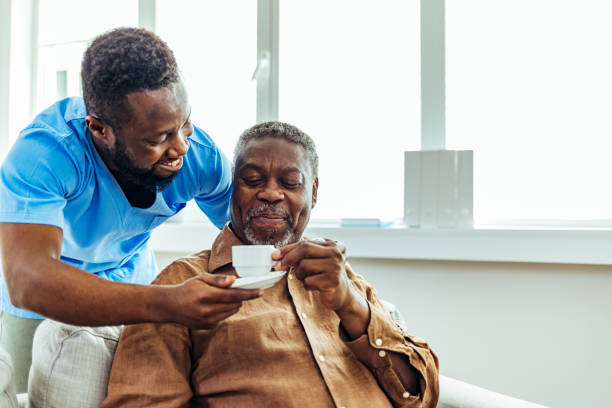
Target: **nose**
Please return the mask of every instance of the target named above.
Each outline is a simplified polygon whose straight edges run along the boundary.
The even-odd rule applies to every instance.
[[[173,140],[168,153],[168,156],[172,158],[177,158],[185,155],[189,148],[189,138],[180,132],[173,136]]]
[[[281,201],[284,199],[284,193],[278,184],[273,180],[268,180],[257,193],[257,198],[262,201],[269,203],[273,203]]]

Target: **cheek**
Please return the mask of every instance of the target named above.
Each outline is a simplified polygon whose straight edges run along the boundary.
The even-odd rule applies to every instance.
[[[157,164],[160,162],[164,155],[164,151],[160,149],[147,149],[143,151],[139,160],[141,163],[145,163],[149,166]]]
[[[251,208],[250,204],[255,194],[250,193],[249,191],[239,187],[235,190],[232,200],[231,204],[232,212],[236,221],[243,225],[246,221],[246,213],[248,212],[248,208]]]
[[[305,197],[301,197],[298,204],[294,207],[300,209],[296,212],[294,218],[294,227],[296,227],[307,222],[310,212],[312,204],[310,200]]]

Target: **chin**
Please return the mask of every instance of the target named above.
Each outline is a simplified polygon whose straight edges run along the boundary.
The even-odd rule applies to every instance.
[[[248,243],[252,245],[272,245],[278,248],[286,245],[295,241],[293,231],[289,229],[283,231],[267,230],[256,230],[248,226],[244,229],[244,235]]]

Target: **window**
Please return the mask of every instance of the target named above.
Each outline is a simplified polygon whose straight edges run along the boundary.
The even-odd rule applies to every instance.
[[[256,123],[256,82],[251,79],[255,67],[257,48],[257,1],[241,2],[239,6],[232,2],[188,0],[180,2],[181,7],[177,7],[177,2],[170,0],[157,0],[156,32],[165,41],[174,52],[186,84],[192,109],[192,121],[209,134],[231,160],[234,146],[242,131]]]
[[[83,55],[89,43],[96,36],[115,27],[138,25],[138,0],[105,0],[104,4],[91,0],[40,0],[38,35],[38,71],[36,109],[36,113],[46,108],[59,99],[68,96],[81,95],[80,68]]]
[[[280,6],[279,119],[294,124],[312,136],[316,143],[320,158],[320,199],[313,213],[314,218],[374,217],[388,220],[401,217],[403,212],[403,151],[418,149],[420,144],[419,89],[419,17],[418,2],[395,1],[367,2],[317,0],[306,2],[285,2]]]
[[[612,162],[606,159],[612,144],[612,125],[605,119],[611,110],[612,58],[606,52],[612,28],[604,18],[612,12],[609,2],[594,0],[575,3],[546,0],[512,2],[470,0],[446,3],[446,149],[474,149],[474,212],[476,224],[550,221],[562,224],[612,219],[612,193],[606,187],[607,175],[612,173]],[[308,3],[284,2],[280,6],[278,104],[278,119],[295,124],[314,137],[320,154],[320,199],[313,218],[339,218],[376,217],[388,220],[401,218],[403,198],[403,151],[420,149],[419,2],[390,0],[374,3],[314,0]],[[230,158],[237,136],[256,121],[256,82],[251,79],[257,58],[257,2],[241,2],[238,10],[232,2],[184,0],[179,7],[170,0],[156,0],[156,31],[175,52],[190,93],[194,122],[209,133]],[[80,94],[80,61],[89,41],[96,35],[116,26],[137,26],[139,0],[108,0],[101,8],[98,1],[40,0],[35,112],[42,110],[60,97]]]
[[[612,4],[604,1],[561,2],[550,0],[504,2],[485,0],[468,0],[459,2],[446,1],[447,109],[447,149],[474,148],[474,213],[476,223],[513,222],[543,220],[554,220],[566,224],[571,220],[612,220],[612,189],[608,188],[612,165],[609,155],[612,148],[612,123],[609,118],[612,107],[612,55],[608,52],[612,30],[608,17],[612,14]]]

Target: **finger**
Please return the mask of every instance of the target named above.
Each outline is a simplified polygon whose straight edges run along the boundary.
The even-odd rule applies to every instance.
[[[305,258],[329,258],[337,262],[344,262],[344,255],[335,244],[336,243],[328,242],[301,241],[292,248],[283,255],[282,259],[275,264],[275,269],[286,269],[297,266],[300,261]]]
[[[205,314],[214,316],[218,314],[222,314],[234,310],[238,310],[242,306],[242,302],[236,302],[234,303],[222,303],[208,304],[206,307],[207,312]]]
[[[328,238],[324,238],[320,241],[322,241],[321,245],[326,246],[335,246],[341,253],[345,255],[346,253],[346,247],[342,242],[334,240]]]
[[[211,325],[212,324],[217,324],[238,312],[240,308],[239,307],[222,313],[216,314],[208,319]]]
[[[344,255],[346,255],[346,247],[342,242],[338,241],[328,240],[328,243],[330,243],[336,246],[337,249]],[[330,241],[332,242],[329,242]]]
[[[230,275],[218,274],[202,273],[198,276],[199,279],[212,286],[219,287],[219,288],[230,287],[234,282],[237,277]]]
[[[300,241],[297,242],[292,244],[289,244],[279,248],[272,252],[271,257],[275,260],[279,260],[283,258],[286,253],[292,250],[298,245],[299,245]]]
[[[236,303],[261,297],[263,294],[263,290],[259,289],[221,288],[217,288],[211,287],[210,295],[206,297],[208,302],[209,301],[212,303]]]
[[[297,279],[302,280],[308,276],[319,274],[331,273],[338,272],[341,266],[333,261],[331,261],[327,258],[307,258],[301,260],[298,265],[294,267],[293,272]]]
[[[198,276],[200,283],[204,285],[200,298],[202,303],[231,303],[240,302],[245,300],[249,300],[263,296],[263,290],[259,289],[248,289],[232,288],[225,286],[214,286],[215,283],[225,285],[229,281],[232,285],[235,281],[235,277],[227,275],[216,275],[205,273],[203,273]]]
[[[287,253],[292,251],[306,243],[311,243],[326,246],[328,241],[331,243],[336,241],[325,238],[315,238],[313,239],[303,239],[295,243],[289,244],[282,247],[277,248],[272,254],[272,258],[278,260],[283,258]]]
[[[313,290],[322,291],[323,292],[332,290],[338,287],[338,279],[322,274],[320,274],[307,276],[303,281],[304,288],[311,291]]]

